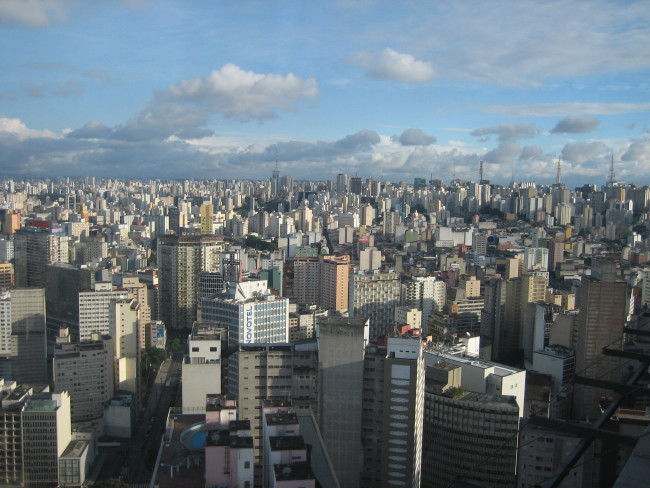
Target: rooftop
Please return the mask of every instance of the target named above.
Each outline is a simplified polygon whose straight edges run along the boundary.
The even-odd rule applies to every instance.
[[[274,465],[275,477],[277,481],[304,480],[316,479],[310,465],[306,462],[297,462],[289,464],[282,464]]]

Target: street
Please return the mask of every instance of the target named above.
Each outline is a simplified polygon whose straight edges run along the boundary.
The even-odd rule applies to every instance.
[[[132,484],[149,482],[152,473],[150,469],[155,461],[164,431],[168,412],[173,400],[172,396],[177,390],[180,384],[181,372],[181,355],[176,354],[162,364],[158,373],[145,407],[144,411],[139,418],[127,454],[124,466],[128,468],[128,479]]]

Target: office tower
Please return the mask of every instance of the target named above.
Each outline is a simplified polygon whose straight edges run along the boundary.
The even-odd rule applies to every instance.
[[[622,340],[622,333],[625,323],[627,292],[627,283],[619,278],[615,260],[595,259],[592,262],[592,275],[588,277],[583,276],[578,293],[578,304],[579,312],[575,320],[576,369],[581,375],[605,381],[616,382],[620,381],[621,373],[618,358],[603,355],[602,348],[607,347],[618,348],[622,345],[616,341]],[[611,396],[611,391],[576,384],[574,391],[574,418],[596,417],[600,415],[599,400],[601,396]]]
[[[99,419],[104,415],[104,403],[113,398],[114,390],[113,363],[114,346],[112,337],[106,335],[102,336],[96,335],[93,340],[76,343],[69,342],[57,342],[54,352],[53,366],[54,388],[57,393],[67,392],[70,397],[71,419],[73,423]]]
[[[350,276],[349,287],[349,309],[350,317],[368,319],[370,323],[370,340],[374,341],[385,333],[388,325],[394,321],[395,308],[399,305],[400,297],[400,275],[394,272],[380,273],[375,272],[371,273],[359,272]]]
[[[71,440],[70,398],[66,391],[62,393],[47,393],[33,396],[26,401],[22,414],[24,482],[26,486],[59,486],[59,459],[63,454]]]
[[[200,211],[200,224],[201,234],[208,235],[213,233],[213,206],[211,202],[201,204]]]
[[[203,271],[218,271],[220,263],[219,254],[222,250],[222,238],[216,236],[160,235],[158,239],[158,250],[157,254],[159,279],[159,319],[172,329],[190,329],[197,317],[197,292],[198,272]]]
[[[80,291],[78,294],[79,320],[79,330],[78,335],[80,341],[92,340],[92,334],[111,335],[115,340],[116,338],[110,331],[110,306],[113,301],[127,299],[128,295],[127,290],[123,288],[113,287],[110,282],[95,282],[93,289]],[[73,340],[75,337],[74,331],[71,333]]]
[[[73,342],[79,340],[79,292],[93,289],[96,282],[96,269],[80,267],[69,264],[60,263],[46,266],[46,272],[47,282],[45,290],[47,317],[48,342],[53,344],[61,327],[68,328]]]
[[[363,378],[365,349],[369,339],[369,327],[368,320],[363,318],[349,319],[337,317],[329,317],[319,322],[318,383],[319,405],[319,426],[341,488],[358,486],[360,479],[362,460],[361,430],[363,395]]]
[[[183,413],[201,413],[205,411],[206,405],[206,395],[213,394],[222,394],[222,356],[223,348],[227,343],[227,330],[214,323],[202,323],[196,322],[188,339],[188,355],[184,358],[182,366],[182,401]]]
[[[294,277],[293,282],[294,297],[299,305],[303,305],[318,304],[321,286],[320,267],[320,262],[317,249],[310,247],[298,247],[293,262]]]
[[[200,310],[200,321],[220,323],[228,329],[228,347],[235,347],[239,344],[268,343],[277,343],[288,342],[289,326],[289,299],[278,297],[270,293],[265,280],[258,280],[239,283],[228,283],[225,290],[222,294],[202,300]]]
[[[433,310],[442,311],[446,303],[447,291],[447,286],[445,282],[434,277],[415,277],[410,280],[402,284],[402,303],[406,306],[416,308],[422,312],[420,328],[425,332],[428,319]]]
[[[544,302],[546,294],[546,281],[544,277],[525,274],[520,278],[507,281],[506,290],[505,317],[503,331],[499,339],[499,349],[495,351],[499,360],[508,363],[517,362],[521,357],[523,349],[523,329],[527,303]]]
[[[396,337],[390,336],[386,348],[372,344],[367,348],[364,363],[363,412],[362,423],[363,466],[360,487],[381,487],[398,486],[413,487],[420,486],[421,474],[422,431],[424,407],[424,364],[420,339]]]
[[[349,180],[349,192],[354,194],[361,195],[362,193],[362,178],[358,177],[351,177]]]
[[[320,276],[321,284],[319,306],[327,310],[348,311],[349,290],[349,269],[350,259],[348,255],[338,256],[328,255],[330,256],[321,256]]]
[[[0,352],[6,359],[3,363],[4,374],[21,384],[48,384],[45,315],[45,305],[44,290],[39,288],[29,288],[27,289],[13,289],[0,295]]]
[[[112,300],[109,305],[109,333],[114,341],[115,379],[115,389],[129,392],[134,394],[138,407],[140,403],[140,351],[139,334],[138,311],[139,305],[137,301],[127,298]]]
[[[263,441],[262,424],[263,406],[265,402],[286,402],[290,399],[293,407],[298,415],[318,414],[317,383],[318,359],[319,355],[316,340],[299,344],[240,344],[238,350],[229,357],[229,394],[237,397],[238,418],[250,419],[255,451],[255,485],[261,484],[263,467]]]
[[[337,177],[337,193],[342,194],[348,193],[347,192],[348,179],[346,174],[338,174]]]
[[[424,438],[422,450],[422,486],[434,488],[453,486],[457,483],[465,485],[476,484],[494,487],[512,488],[516,479],[517,437],[519,425],[519,408],[515,397],[472,391],[463,386],[467,373],[462,367],[446,362],[426,366],[424,418]]]
[[[65,263],[69,262],[68,247],[68,238],[61,227],[52,226],[50,222],[33,222],[31,227],[17,230],[15,234],[15,278],[17,287],[35,287],[46,288],[46,265],[56,263]]]
[[[546,242],[549,252],[548,259],[550,272],[555,272],[558,263],[564,262],[564,242],[558,239],[553,239]]]

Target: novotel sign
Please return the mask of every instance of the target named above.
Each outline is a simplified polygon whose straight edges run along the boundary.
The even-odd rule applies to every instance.
[[[254,310],[252,305],[250,305],[244,309],[244,317],[245,321],[244,334],[244,343],[254,343]]]

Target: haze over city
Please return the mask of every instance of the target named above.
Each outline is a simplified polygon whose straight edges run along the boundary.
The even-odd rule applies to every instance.
[[[28,2],[6,0],[0,3],[0,41],[4,47],[0,80],[0,172],[8,176],[102,176],[136,178],[267,178],[275,168],[297,179],[335,179],[338,172],[389,181],[409,180],[418,177],[477,179],[479,160],[485,160],[485,177],[495,183],[518,181],[555,182],[557,160],[561,157],[563,182],[570,186],[588,183],[605,184],[613,156],[617,178],[628,183],[650,183],[650,84],[650,8],[646,2],[277,2],[71,1],[35,0]]]

